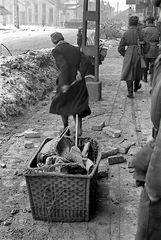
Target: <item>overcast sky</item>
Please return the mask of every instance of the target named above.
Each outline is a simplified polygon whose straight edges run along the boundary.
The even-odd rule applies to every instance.
[[[110,6],[115,7],[116,11],[117,9],[117,2],[118,4],[118,9],[119,11],[123,11],[127,9],[128,9],[128,7],[130,6],[126,5],[126,0],[105,0],[110,3]]]

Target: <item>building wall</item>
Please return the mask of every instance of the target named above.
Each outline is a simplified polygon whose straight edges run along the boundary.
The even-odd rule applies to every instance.
[[[18,19],[19,17],[19,25],[32,25],[53,26],[63,26],[65,21],[69,21],[71,19],[83,19],[83,0],[79,7],[76,7],[73,3],[73,5],[69,4],[61,10],[57,8],[59,1],[40,0],[29,0],[31,1],[23,0],[18,0],[19,14]],[[4,5],[11,13],[12,11],[12,15],[5,16],[6,25],[7,24],[13,24],[14,26],[16,16],[14,14],[14,0],[0,0],[0,4]],[[112,18],[114,17],[114,8],[112,8],[108,3],[105,7],[103,1],[101,1],[100,23],[101,22],[106,22],[109,17]],[[89,10],[95,10],[95,5],[93,1],[89,2]],[[1,17],[1,21],[4,21],[3,17]]]
[[[56,21],[57,16],[56,11],[56,6],[47,1],[41,0],[35,0],[35,1],[30,3],[30,4],[26,9],[26,10],[24,13],[24,15],[26,11],[27,16],[26,21],[27,26],[28,25],[41,25],[46,26],[44,25],[52,26],[57,25],[57,19]],[[20,25],[22,20],[24,19],[20,18]],[[23,10],[24,12],[24,9]]]
[[[19,0],[18,3],[19,3],[18,8],[19,6],[19,24],[22,25],[45,25],[54,26],[58,25],[58,20],[56,19],[60,17],[59,16],[57,9],[56,11],[56,6],[49,1],[43,0],[33,0],[27,1],[23,0]],[[2,5],[11,12],[12,12],[12,15],[9,15],[5,16],[6,23],[9,24],[14,24],[14,0],[4,0],[6,1],[0,0],[0,4]],[[3,19],[3,17],[1,15],[0,21],[4,20]]]

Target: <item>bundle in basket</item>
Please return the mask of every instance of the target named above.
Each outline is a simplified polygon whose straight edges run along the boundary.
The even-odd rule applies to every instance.
[[[43,167],[37,167],[37,157],[43,148],[45,144],[52,140],[51,138],[46,138],[43,142],[38,149],[32,158],[25,173],[25,178],[26,180],[32,214],[35,220],[54,221],[63,222],[84,221],[88,221],[91,215],[92,205],[94,201],[94,194],[96,189],[97,183],[97,176],[98,168],[101,157],[101,149],[98,143],[94,139],[88,138],[78,138],[78,145],[80,148],[82,150],[85,143],[90,141],[89,158],[93,161],[94,165],[92,171],[88,174],[83,175],[81,174],[67,174],[62,172],[48,171],[50,172],[43,171]]]

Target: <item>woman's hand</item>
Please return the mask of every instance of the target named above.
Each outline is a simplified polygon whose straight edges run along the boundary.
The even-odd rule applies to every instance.
[[[76,81],[78,81],[82,80],[82,77],[80,72],[78,71],[77,70]]]

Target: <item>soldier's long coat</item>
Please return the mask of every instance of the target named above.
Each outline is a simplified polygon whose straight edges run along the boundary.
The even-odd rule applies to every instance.
[[[57,81],[57,88],[56,93],[52,100],[50,108],[50,113],[52,113],[65,116],[74,115],[78,113],[81,113],[87,109],[88,109],[88,93],[84,77],[88,67],[89,61],[83,52],[80,52],[80,49],[64,41],[60,41],[52,51],[52,54],[56,61],[57,66],[60,71]],[[60,88],[64,85],[69,85],[74,82],[76,78],[77,70],[81,72],[82,80],[77,82],[68,89],[64,94]]]
[[[130,26],[128,30],[124,33],[120,41],[118,48],[118,52],[124,57],[122,70],[121,79],[121,80],[130,81],[141,80],[142,75],[141,68],[140,53],[138,43],[138,36],[139,34],[139,39],[141,42],[144,38],[144,34],[143,30],[139,29],[141,30],[139,31],[137,26]]]
[[[161,57],[159,56],[155,62],[154,79],[151,98],[151,118],[156,134],[154,135],[153,144],[146,144],[137,154],[132,163],[135,168],[135,179],[138,181],[145,181],[145,185],[143,189],[141,194],[139,207],[138,214],[138,223],[137,232],[135,240],[157,240],[161,239]]]
[[[151,23],[152,24],[148,24],[144,29],[146,36],[147,41],[150,42],[150,48],[148,52],[145,56],[147,58],[152,58],[156,59],[157,58],[159,54],[159,50],[158,46],[159,42],[159,34],[160,36],[158,28],[153,24]]]

